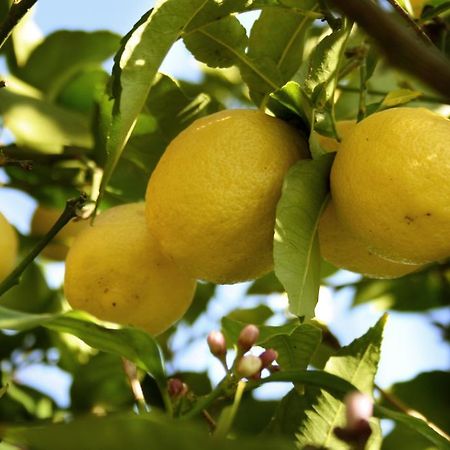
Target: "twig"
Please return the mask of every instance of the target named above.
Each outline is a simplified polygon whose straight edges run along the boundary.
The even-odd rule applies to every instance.
[[[207,422],[209,426],[211,431],[213,431],[216,429],[217,425],[217,423],[216,422],[208,412],[207,410],[203,410],[202,413],[203,416]]]
[[[49,231],[37,244],[21,262],[0,284],[0,296],[2,295],[11,288],[20,282],[21,275],[25,270],[45,247],[64,226],[73,218],[77,216],[77,210],[81,208],[86,202],[86,195],[82,194],[79,198],[68,200],[64,211]]]
[[[397,0],[387,0],[396,12],[414,31],[423,42],[428,45],[433,45],[432,41],[424,31],[411,17],[398,3]]]
[[[432,422],[427,419],[427,418],[417,411],[411,408],[395,396],[392,394],[386,391],[376,384],[374,386],[376,390],[378,390],[382,397],[392,405],[405,414],[422,420],[431,428],[437,433],[446,439],[450,441],[450,436],[436,425]]]
[[[145,413],[149,411],[143,392],[142,387],[138,378],[137,373],[137,369],[135,364],[123,357],[122,360],[124,371],[128,379],[134,398],[135,398],[137,407],[140,413]]]
[[[390,62],[417,77],[440,92],[445,98],[450,100],[450,63],[447,59],[437,48],[425,44],[415,36],[411,29],[399,25],[397,20],[370,0],[327,0],[342,11],[345,15],[359,24],[377,43],[383,50]]]
[[[4,20],[0,25],[0,48],[2,48],[5,43],[10,35],[13,29],[18,23],[25,15],[28,11],[38,0],[14,0],[7,15]]]

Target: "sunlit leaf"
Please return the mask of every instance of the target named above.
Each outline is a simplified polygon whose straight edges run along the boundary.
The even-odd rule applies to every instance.
[[[91,346],[100,350],[117,354],[128,359],[144,370],[152,374],[159,382],[163,383],[165,378],[163,363],[157,343],[149,334],[137,328],[125,327],[118,329],[107,328],[88,314],[75,311],[57,314],[29,314],[0,307],[0,329],[26,330],[41,326],[61,332],[73,334]]]
[[[380,355],[383,332],[387,316],[383,316],[376,325],[361,337],[353,341],[350,345],[343,348],[330,357],[325,367],[326,371],[347,380],[367,395],[372,395],[374,379],[377,369]],[[305,413],[305,417],[296,435],[299,446],[312,445],[339,450],[347,450],[347,445],[335,437],[333,433],[334,428],[338,426],[345,426],[345,412],[343,404],[330,396],[328,392],[320,391],[310,404]],[[366,449],[379,449],[381,436],[379,426],[376,421],[371,421],[372,433]]]
[[[333,155],[326,155],[316,160],[302,160],[290,169],[284,183],[282,195],[277,207],[274,244],[275,273],[285,288],[289,298],[289,307],[291,312],[296,315],[312,319],[317,301],[320,284],[320,255],[317,234],[317,229],[321,212],[327,200],[328,192],[328,181],[329,173],[333,159]]]

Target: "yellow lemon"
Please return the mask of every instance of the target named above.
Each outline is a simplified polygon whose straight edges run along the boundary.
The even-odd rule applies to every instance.
[[[341,142],[338,142],[335,138],[323,135],[316,133],[318,141],[322,148],[328,152],[333,152],[338,150],[343,140],[346,139],[349,134],[353,129],[356,124],[355,120],[344,120],[336,122],[336,127],[341,139]]]
[[[174,263],[161,254],[158,243],[149,232],[144,215],[144,203],[135,203],[115,207],[103,212],[93,224],[77,236],[72,245],[67,256],[64,289],[67,299],[73,308],[85,310],[103,320],[140,327],[154,335],[159,334],[167,329],[185,313],[192,301],[196,283],[179,270]]]
[[[16,231],[0,212],[0,282],[13,270],[16,262],[18,251],[18,239]]]
[[[57,261],[64,261],[70,246],[76,236],[87,227],[89,226],[89,220],[83,220],[75,219],[66,224],[54,238],[44,249],[41,253],[42,256]],[[50,208],[39,205],[34,213],[31,224],[31,235],[38,237],[44,236],[51,228],[60,216],[63,211],[55,208]]]
[[[149,180],[146,196],[146,214],[150,229],[160,243],[164,252],[192,277],[218,283],[232,283],[255,278],[271,270],[273,266],[272,251],[276,205],[280,197],[283,179],[288,169],[298,160],[308,156],[308,149],[305,141],[298,131],[284,122],[256,110],[225,110],[197,120],[182,132],[170,143]]]
[[[422,264],[447,258],[450,254],[450,121],[424,108],[411,108],[401,107],[387,110],[373,114],[357,124],[351,134],[343,141],[332,168],[331,177],[331,191],[338,218],[356,237],[364,242],[370,250],[383,257],[394,261],[411,264]]]
[[[320,219],[318,231],[321,253],[324,259],[337,267],[360,273],[370,278],[397,278],[417,270],[422,266],[410,265],[389,261],[378,256],[368,249],[366,245],[359,240],[340,223],[336,216],[334,205],[331,201],[326,208]]]

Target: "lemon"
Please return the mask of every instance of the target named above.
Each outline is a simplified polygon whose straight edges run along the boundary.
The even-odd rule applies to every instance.
[[[93,226],[86,229],[76,237],[67,255],[64,291],[67,299],[73,308],[85,310],[102,320],[141,327],[153,335],[160,334],[182,317],[191,303],[194,293],[196,283],[177,268],[174,263],[161,254],[158,243],[151,235],[145,221],[143,202],[114,207],[104,212],[97,218]]]
[[[321,217],[318,230],[320,248],[323,258],[335,266],[355,272],[360,273],[370,278],[397,278],[417,270],[422,266],[410,265],[389,261],[374,254],[358,239],[341,224],[337,218],[333,202],[330,202]]]
[[[331,192],[339,221],[367,245],[369,249],[380,256],[394,261],[411,264],[421,264],[443,259],[450,256],[450,121],[424,108],[403,108],[391,109],[376,113],[358,123],[348,138],[344,140],[336,157],[331,172]]]
[[[84,229],[89,226],[88,220],[84,220],[74,219],[65,225],[61,230],[43,250],[40,255],[56,261],[63,261],[66,256],[73,239]],[[42,237],[47,233],[55,223],[62,213],[62,210],[55,208],[50,208],[39,205],[34,213],[31,224],[31,236]]]
[[[18,251],[18,239],[16,231],[0,212],[0,282],[13,270],[16,262]]]
[[[333,152],[338,150],[342,142],[351,132],[356,124],[355,120],[344,120],[336,122],[336,128],[341,139],[341,142],[338,142],[335,138],[319,134],[315,132],[317,137],[318,141],[322,148],[328,152]]]
[[[164,252],[192,277],[217,283],[232,283],[255,278],[270,271],[273,266],[272,252],[276,204],[280,198],[283,179],[288,169],[298,160],[308,156],[307,144],[296,130],[284,122],[256,110],[225,110],[197,120],[182,132],[170,143],[149,180],[146,196],[146,214],[150,229],[160,243]]]

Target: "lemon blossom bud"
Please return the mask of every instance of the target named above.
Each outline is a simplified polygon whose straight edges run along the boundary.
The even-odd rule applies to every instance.
[[[255,345],[259,337],[259,330],[255,325],[251,325],[251,324],[244,327],[240,333],[238,340],[238,346],[241,352],[244,353],[246,352]]]
[[[188,390],[187,385],[177,378],[172,378],[168,380],[168,391],[169,395],[173,398],[176,398],[184,396],[187,392]]]
[[[264,352],[259,355],[259,359],[260,358],[262,363],[262,367],[265,368],[269,367],[278,357],[278,353],[273,349],[266,349]]]
[[[368,422],[373,414],[373,400],[367,395],[356,391],[350,393],[345,396],[344,402],[346,406],[346,411],[347,429],[356,429],[360,426],[361,422]]]
[[[226,353],[226,343],[224,335],[219,331],[213,331],[208,334],[207,341],[210,350],[213,355],[219,358],[223,358]]]
[[[262,368],[262,363],[260,358],[256,356],[252,355],[248,355],[243,357],[238,363],[237,372],[239,376],[248,378],[254,376],[260,372]]]

